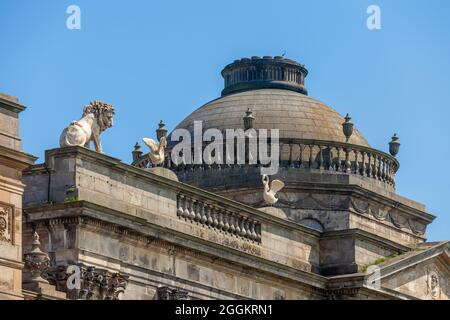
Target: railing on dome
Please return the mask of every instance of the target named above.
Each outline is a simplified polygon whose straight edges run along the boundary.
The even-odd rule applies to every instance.
[[[307,139],[286,139],[280,138],[280,147],[279,166],[283,168],[312,169],[327,172],[339,172],[361,176],[375,179],[395,187],[395,174],[400,166],[398,160],[394,157],[384,152],[368,147],[341,142]],[[166,158],[163,166],[176,172],[203,170],[219,169],[231,167],[241,167],[245,166],[256,167],[260,166],[259,162],[256,164],[239,164],[184,164],[176,165],[172,162],[169,148],[166,152]],[[132,165],[143,169],[153,167],[152,163],[149,161],[148,154],[142,154],[133,161]],[[248,159],[248,148],[246,154],[246,159]],[[225,148],[222,153],[226,155]],[[194,152],[192,149],[192,156]]]

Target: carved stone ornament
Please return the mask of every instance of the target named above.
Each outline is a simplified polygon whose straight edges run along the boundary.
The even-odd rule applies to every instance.
[[[425,234],[426,228],[426,224],[423,223],[415,219],[409,218],[405,216],[397,210],[396,205],[393,209],[386,206],[378,205],[365,201],[356,198],[351,200],[351,206],[357,213],[365,215],[370,214],[376,219],[380,221],[385,221],[400,229],[407,229],[416,235],[421,236]]]
[[[45,278],[52,284],[56,286],[57,290],[66,292],[69,299],[76,300],[122,300],[127,285],[129,277],[118,273],[113,273],[107,270],[101,269],[91,266],[86,266],[82,264],[75,264],[70,266],[58,266],[50,268],[44,274]]]
[[[385,207],[381,206],[379,207],[372,207],[371,206],[370,211],[375,219],[382,221],[388,219],[389,209]]]
[[[3,242],[12,243],[12,225],[13,207],[1,204],[0,205],[0,241]]]
[[[150,151],[148,155],[150,160],[153,165],[160,165],[164,163],[165,157],[165,150],[167,146],[167,136],[166,138],[167,131],[164,124],[162,119],[159,124],[159,128],[156,130],[159,143],[158,143],[152,139],[148,138],[142,138],[145,145],[149,147]]]
[[[311,193],[303,193],[295,194],[288,193],[279,195],[286,195],[287,199],[286,200],[281,197],[279,198],[278,207],[283,208],[300,209],[323,210],[345,210],[348,206],[348,200],[344,197],[337,195],[330,195],[328,194],[318,195]],[[262,205],[259,203],[255,203],[251,206],[258,207]]]
[[[429,269],[427,269],[427,280],[426,293],[429,298],[433,300],[440,300],[441,298],[440,278],[438,274],[435,270]]]
[[[188,292],[180,289],[176,289],[170,288],[166,286],[162,286],[157,288],[157,299],[160,300],[188,300]]]
[[[47,283],[49,282],[42,277],[43,272],[49,267],[50,260],[47,253],[41,252],[40,246],[39,235],[35,231],[32,238],[32,247],[30,251],[24,254],[24,264],[25,282],[35,282]]]
[[[269,177],[266,175],[262,175],[262,182],[264,187],[263,192],[263,198],[267,205],[271,206],[275,204],[278,200],[276,196],[278,191],[280,191],[285,186],[284,182],[281,181],[277,179],[273,180],[270,183]]]
[[[113,126],[113,117],[115,113],[113,106],[99,101],[92,101],[90,104],[84,107],[82,118],[78,121],[74,121],[67,127],[63,131],[60,137],[60,147],[77,146],[81,146],[89,149],[91,140],[94,143],[95,151],[102,153],[103,152],[100,139],[100,134],[107,129]]]

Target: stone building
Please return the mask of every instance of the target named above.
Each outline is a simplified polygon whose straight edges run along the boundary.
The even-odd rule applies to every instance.
[[[24,186],[21,180],[23,170],[33,164],[36,158],[23,152],[21,146],[21,140],[19,136],[19,113],[26,109],[16,98],[0,93],[0,299],[19,299],[23,298],[22,291],[22,270],[23,266],[22,257],[22,197]]]
[[[279,170],[271,179],[284,181],[284,188],[277,193],[278,201],[272,206],[266,205],[261,178],[262,162],[193,164],[185,160],[196,153],[183,150],[182,163],[175,163],[170,155],[176,144],[161,122],[157,132],[158,140],[169,139],[161,164],[155,165],[155,161],[137,145],[132,153],[133,162],[128,164],[107,155],[76,146],[46,150],[44,163],[29,166],[23,173],[24,195],[23,201],[24,215],[23,224],[17,212],[21,205],[19,191],[15,204],[15,243],[1,244],[0,266],[16,276],[0,280],[1,292],[15,292],[14,296],[29,299],[367,299],[448,299],[450,267],[449,241],[426,243],[425,230],[434,218],[423,205],[395,193],[395,175],[400,165],[396,157],[400,144],[395,135],[389,145],[389,153],[374,149],[353,125],[350,117],[343,117],[324,103],[309,97],[305,86],[306,68],[297,62],[281,57],[253,57],[234,61],[221,72],[226,82],[221,97],[204,105],[185,118],[176,128],[195,134],[194,121],[202,121],[203,132],[212,127],[222,132],[228,129],[279,129]],[[17,152],[22,158],[14,173],[17,181],[20,172],[35,159]],[[20,293],[21,260],[21,238],[25,255],[24,288]],[[245,159],[249,160],[253,153],[245,147]],[[231,156],[222,144],[223,157]],[[5,162],[1,156],[2,179]],[[4,260],[10,251],[14,253],[12,258]],[[203,143],[200,152],[209,146]],[[73,274],[79,281],[75,286]]]

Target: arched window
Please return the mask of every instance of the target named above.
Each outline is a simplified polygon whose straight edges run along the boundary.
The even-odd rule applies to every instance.
[[[324,231],[324,227],[323,226],[318,220],[311,218],[306,218],[299,221],[299,225],[300,224],[305,226],[319,231],[322,232]]]

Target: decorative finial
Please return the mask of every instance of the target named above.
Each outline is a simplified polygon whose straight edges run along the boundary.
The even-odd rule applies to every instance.
[[[49,266],[49,262],[50,262],[49,258],[47,254],[41,251],[40,247],[39,234],[35,231],[32,237],[32,247],[29,252],[24,254],[25,271],[29,274],[29,278],[26,282],[37,282],[48,283],[48,281],[42,278],[42,274]]]
[[[152,139],[148,138],[143,138],[143,142],[150,148],[150,152],[148,154],[150,160],[153,165],[157,166],[163,164],[165,159],[165,149],[167,146],[167,130],[162,120],[159,122],[159,127],[156,131],[157,136],[159,143],[158,143]]]
[[[137,141],[134,147],[134,150],[132,152],[132,156],[133,162],[138,160],[140,156],[141,156],[143,152],[141,151],[141,147]]]
[[[247,130],[253,128],[254,119],[252,110],[250,109],[252,108],[248,108],[246,112],[244,118],[243,116],[244,124],[244,129]]]
[[[351,121],[351,118],[347,112],[347,114],[345,118],[345,122],[342,124],[343,128],[343,132],[346,138],[346,142],[348,142],[353,132],[353,129],[354,125]]]
[[[156,131],[158,141],[160,141],[162,137],[166,137],[167,135],[167,128],[166,130],[165,125],[163,121],[164,120],[160,120],[160,121],[158,125],[158,129]]]
[[[389,142],[389,151],[391,155],[395,157],[398,153],[399,152],[400,144],[398,140],[399,140],[399,138],[396,133],[395,133],[391,139],[391,142]]]

